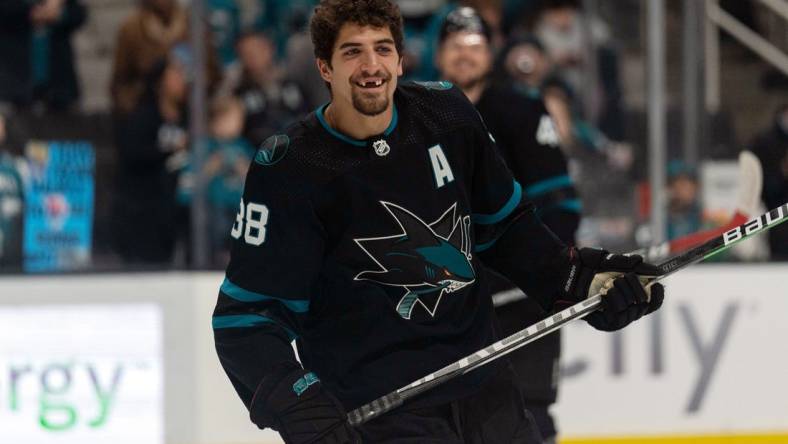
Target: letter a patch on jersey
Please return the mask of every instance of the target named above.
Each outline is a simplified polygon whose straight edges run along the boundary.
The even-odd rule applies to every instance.
[[[453,173],[441,146],[439,145],[435,145],[428,150],[436,182],[437,189],[448,183],[452,182],[454,179]]]
[[[475,282],[475,273],[471,263],[470,216],[455,217],[456,203],[446,210],[440,218],[430,225],[407,209],[391,203],[380,202],[402,229],[401,233],[382,237],[354,239],[357,244],[378,266],[379,270],[362,271],[355,276],[355,280],[367,280],[383,285],[403,288],[405,292],[397,302],[396,310],[404,319],[412,319],[415,307],[423,307],[430,318],[434,317],[443,296],[459,290]]]

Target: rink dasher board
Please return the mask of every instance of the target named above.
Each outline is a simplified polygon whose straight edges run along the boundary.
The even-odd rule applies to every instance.
[[[583,321],[575,322],[564,328],[561,368],[562,381],[555,411],[563,437],[623,437],[671,435],[766,434],[788,436],[788,350],[788,264],[748,265],[741,263],[697,266],[668,278],[666,282],[666,298],[661,310],[618,333],[597,332]]]
[[[692,267],[668,279],[665,307],[660,311],[661,325],[653,335],[657,318],[647,318],[628,328],[621,337],[595,330],[580,320],[564,328],[564,371],[574,369],[575,374],[564,378],[556,411],[559,428],[567,444],[620,443],[622,437],[630,444],[705,443],[699,436],[729,436],[747,434],[744,441],[724,441],[731,444],[788,442],[788,400],[784,400],[788,385],[784,380],[788,365],[785,353],[787,345],[788,293],[785,288],[788,265],[700,265]],[[219,273],[147,273],[111,275],[83,275],[60,277],[5,277],[0,280],[0,308],[60,305],[111,305],[112,310],[123,311],[128,304],[156,304],[161,317],[164,364],[164,435],[167,443],[212,444],[272,444],[281,442],[274,432],[257,430],[219,366],[213,345],[210,318],[223,275]],[[700,368],[688,331],[696,329],[702,345],[710,351],[721,324],[729,311],[730,325],[695,412],[686,411],[698,387]],[[101,387],[107,387],[113,366],[100,373]],[[109,442],[96,434],[80,442],[89,443]],[[661,362],[661,372],[652,373],[655,360]],[[737,387],[743,374],[748,377],[746,386]],[[635,440],[634,436],[650,436],[658,440]],[[663,351],[655,355],[655,338]],[[616,350],[622,351],[617,362]]]

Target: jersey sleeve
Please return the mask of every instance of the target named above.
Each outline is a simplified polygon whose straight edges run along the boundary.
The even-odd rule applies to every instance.
[[[565,245],[545,226],[537,215],[535,206],[526,197],[521,186],[515,179],[496,147],[494,139],[479,116],[473,127],[474,153],[472,203],[473,211],[472,218],[476,240],[475,251],[480,254],[484,263],[507,278],[528,294],[534,294],[543,308],[550,310],[561,285],[563,275],[568,267],[565,257]]]
[[[282,361],[296,361],[290,342],[298,337],[305,317],[309,311],[323,257],[324,239],[321,225],[303,191],[287,171],[286,162],[266,166],[254,161],[249,171],[237,218],[230,234],[232,238],[231,258],[219,294],[212,321],[217,352],[223,367],[248,408],[261,381],[272,368]]]

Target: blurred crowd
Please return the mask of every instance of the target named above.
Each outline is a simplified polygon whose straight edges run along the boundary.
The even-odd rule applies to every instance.
[[[316,0],[206,0],[203,63],[199,67],[190,33],[190,10],[177,0],[140,0],[113,37],[115,41],[110,83],[112,135],[115,158],[110,216],[111,250],[123,264],[156,265],[188,264],[190,212],[196,174],[206,178],[213,265],[222,269],[227,258],[227,235],[235,218],[247,168],[257,145],[328,100],[328,93],[314,66],[314,56],[306,27]],[[643,153],[628,143],[621,79],[621,56],[607,22],[584,11],[581,0],[398,0],[405,22],[405,80],[439,80],[435,59],[440,25],[448,12],[460,4],[474,7],[491,27],[496,54],[495,76],[510,79],[525,93],[541,95],[554,120],[582,195],[584,184],[611,181],[612,189],[639,178],[636,158]],[[22,187],[14,162],[22,154],[24,139],[14,135],[14,117],[22,112],[53,116],[78,110],[80,87],[75,68],[72,36],[86,22],[88,10],[82,0],[0,0],[0,240],[0,269],[6,261],[19,260],[19,246],[8,239],[22,237],[9,226],[18,226]],[[764,201],[769,208],[788,201],[788,108],[783,108],[752,145],[765,166]],[[670,192],[671,234],[678,236],[701,228],[697,177],[691,167],[678,166],[671,169]],[[204,139],[208,161],[195,165],[189,131],[191,84],[199,71],[205,80],[207,131]],[[785,231],[772,238],[772,255],[788,259],[788,240]],[[604,202],[595,211],[607,211]],[[587,210],[595,212],[593,201]]]

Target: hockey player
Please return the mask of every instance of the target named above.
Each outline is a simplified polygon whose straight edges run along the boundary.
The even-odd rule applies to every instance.
[[[348,425],[345,413],[493,342],[496,337],[488,281],[488,266],[495,269],[538,298],[546,309],[584,299],[610,280],[606,272],[617,273],[602,310],[590,316],[590,322],[604,328],[619,328],[660,306],[664,290],[656,285],[646,292],[636,275],[657,272],[638,257],[613,256],[604,251],[567,249],[540,221],[500,156],[476,111],[460,91],[447,83],[397,85],[401,73],[402,23],[398,8],[388,0],[323,0],[309,23],[319,71],[331,90],[331,101],[282,134],[271,137],[260,147],[249,172],[232,237],[235,245],[212,320],[219,359],[257,427],[276,429],[287,443],[397,442],[402,443],[537,443],[538,433],[529,422],[508,366],[493,363],[447,383],[356,429]],[[296,360],[289,342],[295,339],[301,363]]]
[[[474,104],[485,122],[516,180],[523,186],[526,197],[534,203],[544,224],[567,245],[573,245],[580,218],[580,203],[567,171],[567,162],[561,150],[558,133],[537,91],[523,91],[505,84],[497,84],[492,81],[493,53],[490,43],[491,32],[485,21],[471,7],[459,7],[447,15],[440,29],[436,63],[443,78],[456,84]],[[554,442],[556,431],[554,421],[548,409],[557,399],[558,370],[561,340],[559,331],[513,353],[509,356],[518,374],[517,382],[528,410],[534,417],[545,442]],[[546,313],[533,298],[528,298],[509,282],[494,274],[491,279],[497,315],[503,335],[507,336],[546,317]]]

